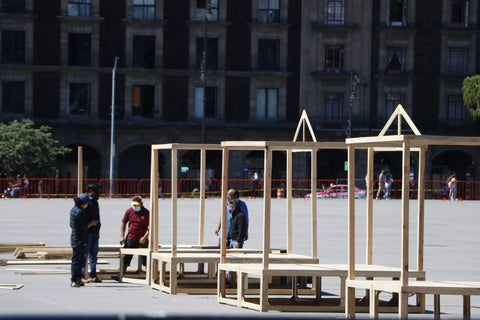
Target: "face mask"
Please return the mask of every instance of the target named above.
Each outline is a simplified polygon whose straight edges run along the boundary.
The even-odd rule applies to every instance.
[[[141,206],[132,206],[132,208],[133,208],[135,212],[139,212],[141,210]]]

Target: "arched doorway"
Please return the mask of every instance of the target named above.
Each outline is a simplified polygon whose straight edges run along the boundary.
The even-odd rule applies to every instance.
[[[475,161],[474,157],[467,153],[462,151],[456,150],[449,150],[441,153],[436,156],[432,159],[432,180],[444,180],[453,173],[456,173],[457,177],[457,180],[470,180],[474,179],[475,175]]]

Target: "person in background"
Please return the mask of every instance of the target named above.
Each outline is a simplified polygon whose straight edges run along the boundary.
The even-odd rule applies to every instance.
[[[99,283],[103,281],[97,277],[96,270],[97,258],[99,246],[99,236],[101,224],[100,219],[100,213],[98,200],[99,198],[99,187],[97,183],[93,183],[88,185],[88,195],[89,197],[87,210],[86,208],[87,221],[89,225],[87,232],[87,242],[85,256],[86,262],[88,258],[90,271],[89,272],[89,278],[84,279],[84,282],[92,282]],[[86,274],[82,272],[84,275]]]
[[[246,230],[245,237],[244,241],[248,240],[248,235],[249,219],[248,208],[245,202],[239,199],[239,194],[237,190],[232,188],[228,190],[227,195],[227,211],[226,232],[227,236],[228,236],[232,214],[229,203],[231,200],[238,199],[240,203],[240,208],[246,218]],[[216,228],[215,233],[218,237],[218,246],[220,247],[221,236],[220,232],[221,228],[221,218],[220,218],[217,229]]]
[[[385,182],[385,187],[386,191],[385,194],[385,198],[386,200],[390,200],[391,198],[391,193],[392,185],[394,181],[392,174],[389,174],[388,177]]]
[[[75,204],[70,212],[70,217],[71,237],[70,236],[72,250],[73,252],[71,264],[71,287],[79,287],[84,286],[84,282],[82,280],[82,270],[85,264],[85,247],[87,236],[87,232],[88,224],[85,210],[88,205],[88,195],[84,193],[73,199]]]
[[[451,175],[448,181],[449,193],[449,197],[451,201],[456,201],[457,199],[457,184],[456,175],[455,173]]]
[[[139,196],[132,197],[131,207],[127,209],[122,220],[120,244],[125,246],[124,248],[148,248],[149,224],[149,211],[143,205],[143,199]],[[133,255],[125,255],[123,263],[123,273],[125,273],[132,260]],[[146,266],[146,257],[142,257],[142,262],[143,266]],[[112,279],[119,281],[121,277],[117,276],[112,276]],[[127,223],[128,225],[128,232],[125,236],[125,232],[127,229]]]
[[[379,175],[378,182],[379,185],[376,197],[377,201],[382,193],[385,195],[385,186],[386,178],[384,172],[384,170],[382,169]]]
[[[229,248],[243,248],[244,238],[245,240],[247,226],[246,225],[246,218],[244,214],[241,210],[240,199],[234,199],[229,202],[230,210],[232,213],[230,228],[227,237],[229,241]]]

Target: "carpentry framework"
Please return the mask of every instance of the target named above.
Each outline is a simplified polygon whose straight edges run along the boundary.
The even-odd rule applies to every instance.
[[[424,184],[426,148],[430,145],[447,145],[480,146],[480,137],[429,136],[421,135],[416,126],[400,104],[391,116],[378,136],[374,137],[362,137],[345,139],[348,147],[348,182],[349,186],[348,199],[348,277],[346,283],[346,304],[345,313],[348,318],[354,318],[356,309],[355,302],[355,289],[369,289],[370,317],[374,318],[378,316],[378,297],[380,292],[385,291],[394,293],[399,295],[398,311],[399,317],[403,319],[408,317],[409,308],[408,303],[408,294],[417,294],[417,298],[421,298],[419,303],[424,304],[424,294],[434,294],[434,315],[438,318],[440,314],[440,295],[444,294],[455,295],[462,295],[464,299],[464,318],[470,318],[470,295],[480,295],[480,282],[438,281],[427,281],[423,279],[411,280],[411,272],[409,268],[409,184],[410,162],[410,155],[412,151],[419,151],[417,233],[417,272],[423,271],[424,228]],[[372,229],[373,209],[372,205],[373,163],[374,150],[395,149],[402,152],[402,167],[401,248],[401,255],[400,276],[399,280],[357,280],[358,272],[355,262],[355,204],[354,191],[355,173],[355,148],[368,148],[368,178],[367,219],[368,223],[367,238],[367,262],[372,260]],[[402,134],[402,119],[407,122],[414,134]],[[397,123],[397,133],[393,135],[385,135],[395,119]]]

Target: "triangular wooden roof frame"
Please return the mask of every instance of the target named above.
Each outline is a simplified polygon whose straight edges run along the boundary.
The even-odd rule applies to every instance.
[[[306,140],[306,130],[305,125],[307,125],[311,136],[313,141],[317,143],[317,140],[313,130],[307,114],[305,109],[304,109],[301,116],[299,121],[297,127],[294,138],[293,137],[293,142],[297,141],[299,133],[301,128],[303,129],[303,142],[307,141]]]
[[[402,120],[401,122],[402,117],[403,117],[415,135],[421,135],[420,131],[418,129],[407,113],[404,109],[400,103],[394,111],[379,134],[378,136],[384,136],[387,131],[388,130],[395,119],[396,118],[398,119],[397,128],[397,135],[401,135],[402,127]]]

